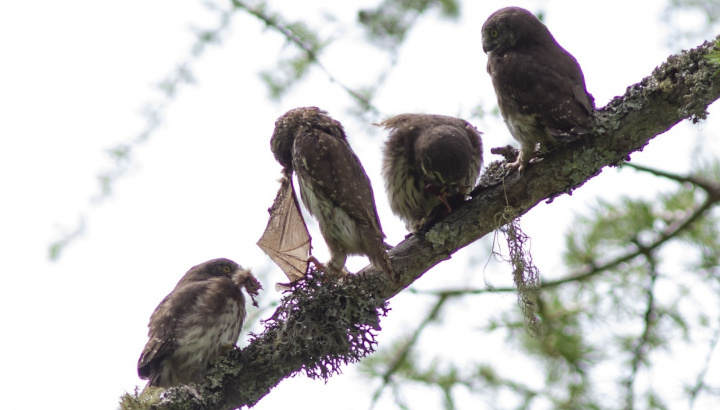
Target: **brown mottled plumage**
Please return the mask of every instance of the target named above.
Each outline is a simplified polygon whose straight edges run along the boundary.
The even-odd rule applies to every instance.
[[[340,275],[348,255],[367,255],[374,266],[394,278],[392,267],[383,242],[384,236],[376,210],[371,184],[359,160],[348,143],[342,125],[317,107],[304,107],[290,110],[277,120],[271,142],[271,149],[277,161],[284,167],[284,171],[288,176],[295,170],[299,181],[301,198],[308,211],[318,220],[321,231],[332,257],[326,266],[330,275]]]
[[[440,115],[412,114],[402,114],[383,121],[379,125],[392,130],[386,142],[383,154],[383,167],[382,171],[389,200],[392,211],[404,221],[409,232],[417,232],[423,225],[427,218],[436,207],[443,203],[449,212],[448,198],[458,194],[464,195],[474,187],[482,164],[482,144],[479,131],[469,123],[461,119]]]
[[[201,382],[209,366],[219,355],[232,348],[237,341],[246,315],[245,298],[241,291],[242,286],[252,296],[257,294],[261,286],[249,270],[245,270],[236,263],[228,259],[221,258],[208,261],[192,268],[181,278],[174,290],[163,299],[151,316],[149,324],[149,339],[137,364],[139,378],[148,379],[148,386],[167,388],[192,382]]]
[[[592,95],[587,92],[582,71],[574,57],[559,45],[545,25],[527,10],[516,7],[508,7],[495,11],[482,26],[482,42],[484,51],[488,54],[487,70],[492,79],[501,113],[512,135],[522,145],[517,161],[507,166],[522,169],[530,162],[536,143],[556,144],[569,142],[589,132],[591,127],[594,102]]]

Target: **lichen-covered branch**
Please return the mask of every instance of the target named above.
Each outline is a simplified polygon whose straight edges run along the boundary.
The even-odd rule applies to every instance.
[[[585,264],[564,277],[558,279],[544,281],[538,286],[538,290],[554,288],[569,283],[588,280],[602,273],[615,269],[619,266],[642,256],[647,252],[656,251],[669,242],[678,237],[699,221],[712,209],[720,204],[720,183],[711,181],[695,176],[678,175],[637,165],[625,164],[628,166],[682,183],[689,183],[704,190],[707,194],[706,198],[695,207],[686,209],[684,217],[676,220],[669,224],[666,229],[660,232],[654,241],[641,247],[637,246],[632,248],[627,252],[601,263],[594,261]],[[481,288],[446,289],[438,290],[413,291],[414,293],[444,297],[459,297],[473,294],[517,292],[517,287],[487,287]]]
[[[595,124],[590,137],[548,154],[543,160],[528,167],[522,174],[512,172],[500,183],[486,185],[475,190],[473,199],[445,217],[424,235],[412,236],[390,251],[394,269],[400,276],[400,283],[389,283],[381,273],[369,266],[332,289],[333,298],[327,292],[305,299],[297,292],[292,293],[300,302],[285,301],[281,307],[287,313],[277,314],[268,322],[266,330],[252,341],[248,347],[222,361],[204,385],[198,386],[198,396],[183,389],[170,389],[165,400],[152,408],[163,409],[227,409],[254,404],[285,378],[304,370],[310,375],[326,377],[335,372],[338,361],[350,362],[373,350],[373,340],[355,336],[339,339],[330,352],[320,349],[329,342],[321,333],[304,333],[306,326],[316,328],[320,322],[331,335],[338,335],[338,329],[377,330],[379,326],[370,319],[382,315],[385,301],[402,291],[438,263],[449,258],[453,253],[498,228],[497,217],[511,207],[520,217],[539,203],[573,191],[601,172],[604,167],[617,165],[629,160],[630,154],[643,148],[652,139],[686,118],[695,121],[706,118],[708,106],[720,97],[720,79],[713,76],[717,69],[704,57],[714,47],[710,42],[695,49],[673,56],[642,81],[629,87],[624,96],[616,98],[596,113]],[[327,312],[335,312],[335,326],[326,320]],[[355,343],[364,344],[360,351]],[[317,371],[325,365],[326,372]]]

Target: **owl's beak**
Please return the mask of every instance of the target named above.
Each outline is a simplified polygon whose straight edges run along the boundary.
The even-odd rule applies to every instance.
[[[495,48],[495,43],[486,39],[486,37],[483,37],[482,42],[483,50],[486,54],[491,51]]]

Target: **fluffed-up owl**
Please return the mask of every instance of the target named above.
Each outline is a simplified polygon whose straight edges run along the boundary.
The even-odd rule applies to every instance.
[[[382,172],[388,197],[392,211],[404,221],[409,231],[416,232],[423,226],[433,210],[440,205],[444,205],[447,211],[452,210],[447,199],[457,196],[464,196],[473,188],[478,177],[482,163],[482,148],[481,133],[467,121],[449,116],[422,114],[400,114],[377,124],[391,130],[383,151],[383,165]]]

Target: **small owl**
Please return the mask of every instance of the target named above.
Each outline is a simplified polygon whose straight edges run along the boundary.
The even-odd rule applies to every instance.
[[[167,388],[192,382],[201,382],[211,363],[222,354],[231,349],[237,341],[246,315],[245,298],[240,289],[244,287],[251,296],[257,295],[261,286],[249,270],[245,270],[233,261],[222,258],[208,261],[193,267],[181,278],[174,290],[161,301],[151,316],[149,324],[148,341],[139,359],[137,367],[139,378],[148,380],[148,386]]]
[[[385,235],[382,230],[376,209],[371,184],[358,158],[349,145],[342,125],[316,106],[292,109],[277,119],[271,141],[271,149],[276,159],[284,168],[285,174],[289,176],[294,169],[299,181],[301,198],[306,208],[318,220],[321,232],[331,253],[331,259],[325,266],[327,274],[334,277],[341,275],[348,255],[367,255],[374,266],[388,275],[391,279],[395,278],[384,242]]]
[[[379,125],[392,130],[383,150],[383,167],[382,171],[389,200],[392,211],[404,221],[409,232],[417,232],[425,223],[427,218],[438,205],[444,204],[448,213],[451,209],[447,199],[456,195],[465,195],[473,188],[478,177],[482,163],[482,150],[481,133],[473,126],[464,120],[448,116],[419,114],[402,114],[383,121]]]
[[[521,170],[527,165],[532,157],[536,143],[551,144],[566,143],[590,132],[595,99],[587,92],[583,73],[575,58],[558,44],[546,26],[527,10],[516,7],[508,7],[495,11],[482,26],[482,39],[483,49],[488,55],[487,70],[492,79],[501,113],[513,137],[521,144],[520,153],[517,161],[506,166]]]

